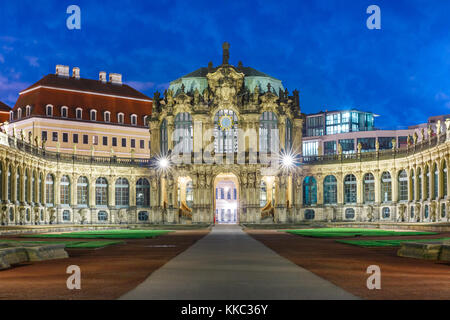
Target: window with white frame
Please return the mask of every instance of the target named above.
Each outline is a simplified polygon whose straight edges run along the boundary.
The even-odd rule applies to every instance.
[[[29,117],[31,114],[31,106],[27,106],[26,109],[26,117]]]
[[[61,117],[66,118],[68,117],[68,107],[63,106],[62,108],[61,106]]]
[[[81,108],[77,108],[76,111],[76,119],[77,119],[81,120],[82,118],[82,110]]]
[[[110,113],[109,111],[105,111],[104,114],[104,121],[106,122],[110,122]]]
[[[46,108],[46,116],[50,117],[53,116],[53,106],[51,105],[47,105]]]
[[[131,124],[135,126],[137,125],[137,115],[133,114],[132,116],[131,114]]]
[[[92,121],[96,121],[97,119],[97,111],[95,110],[91,110],[90,113],[90,120]]]
[[[119,113],[117,117],[117,119],[118,123],[123,124],[124,122],[124,115],[123,113]]]

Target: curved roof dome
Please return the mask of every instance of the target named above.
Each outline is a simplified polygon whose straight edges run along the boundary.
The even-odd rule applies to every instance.
[[[278,95],[280,89],[284,91],[284,89],[281,81],[255,69],[250,67],[245,67],[240,62],[238,67],[233,67],[238,72],[245,74],[244,83],[249,92],[254,92],[255,87],[258,86],[261,93],[267,92],[269,82],[273,92]],[[200,93],[203,93],[204,89],[208,87],[207,74],[215,72],[220,67],[213,68],[210,64],[210,67],[202,67],[172,82],[169,87],[175,95],[180,91],[183,84],[185,88],[185,92],[191,93],[196,89],[198,89]]]

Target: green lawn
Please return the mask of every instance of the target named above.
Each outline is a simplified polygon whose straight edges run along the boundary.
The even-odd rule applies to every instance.
[[[58,238],[81,239],[138,239],[151,238],[166,234],[172,231],[163,230],[133,230],[126,229],[122,230],[101,230],[89,231],[73,232],[57,234],[49,234],[27,235],[21,237],[34,238]]]
[[[439,241],[450,240],[450,238],[441,238],[437,239],[412,239],[398,240],[400,239],[394,240],[336,240],[336,242],[353,245],[363,247],[396,247],[401,246],[402,241],[403,242],[411,242],[409,241],[418,242],[428,242]]]
[[[315,229],[310,229],[288,230],[283,231],[285,232],[301,236],[323,238],[346,237],[378,236],[402,236],[425,235],[435,235],[439,233],[431,232],[406,232],[385,230],[373,229],[344,228],[319,228]]]
[[[123,241],[110,241],[112,240],[106,241],[59,241],[55,242],[51,241],[29,241],[7,240],[0,240],[0,244],[2,242],[13,242],[21,244],[21,243],[26,244],[48,245],[55,244],[65,244],[66,249],[67,248],[89,248],[87,249],[102,248],[111,245],[120,244],[125,242]]]

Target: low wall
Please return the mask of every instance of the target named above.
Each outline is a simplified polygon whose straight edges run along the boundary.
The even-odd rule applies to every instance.
[[[58,259],[68,258],[68,254],[65,250],[65,245],[63,244],[42,245],[38,246],[29,244],[29,245],[21,243],[1,243],[0,250],[0,270],[8,269],[13,265],[26,262],[31,262]]]

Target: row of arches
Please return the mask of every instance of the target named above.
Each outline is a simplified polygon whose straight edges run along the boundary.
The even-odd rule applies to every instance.
[[[48,207],[53,207],[57,203],[63,206],[67,206],[71,205],[72,181],[68,175],[63,175],[57,182],[54,175],[50,173],[45,176],[41,173],[25,169],[21,175],[20,170],[16,170],[15,177],[13,177],[13,172],[10,165],[5,172],[2,164],[0,164],[0,193],[2,200],[6,200],[10,202],[39,203]],[[90,196],[89,198],[90,186],[89,179],[85,176],[80,176],[76,181],[75,201],[74,205],[81,207],[87,207],[90,205],[101,206],[108,206],[109,192],[109,183],[106,177],[99,177],[95,179],[94,193],[95,191],[94,203],[90,203]],[[129,181],[125,178],[119,178],[114,182],[115,202],[115,206],[119,208],[129,207],[130,203],[130,186]],[[144,178],[139,178],[136,183],[135,187],[136,193],[136,207],[150,207],[150,184],[148,179]],[[59,195],[56,194],[56,183],[59,182]],[[3,187],[7,189],[3,193]],[[6,181],[3,179],[6,175]]]
[[[380,196],[379,202],[384,203],[388,203],[393,201],[393,183],[396,183],[397,194],[395,198],[398,201],[405,201],[436,200],[447,196],[448,178],[447,164],[444,160],[442,165],[434,164],[430,170],[428,165],[425,165],[423,170],[419,167],[416,169],[405,169],[398,171],[394,179],[389,171],[382,172],[378,181]],[[358,202],[358,183],[355,174],[348,174],[344,176],[342,187],[344,204],[353,204]],[[334,175],[328,175],[324,178],[322,187],[323,197],[323,204],[338,204],[338,181]],[[373,173],[369,172],[362,175],[362,203],[374,203],[376,200],[376,188],[377,182]],[[312,205],[317,204],[318,194],[317,182],[315,176],[306,176],[303,181],[303,205]]]
[[[232,153],[238,151],[238,134],[239,120],[237,115],[233,110],[226,109],[217,111],[214,117],[214,148],[216,153]],[[278,125],[279,121],[277,115],[273,112],[266,111],[262,113],[259,120],[259,152],[266,152],[279,149],[279,138]],[[187,112],[177,113],[174,122],[174,132],[173,136],[174,146],[174,150],[178,153],[188,153],[193,151],[193,124],[191,115]],[[161,153],[167,153],[169,144],[168,122],[165,118],[160,125],[160,149]],[[285,143],[284,148],[289,151],[292,147],[292,121],[286,117],[285,136]]]

